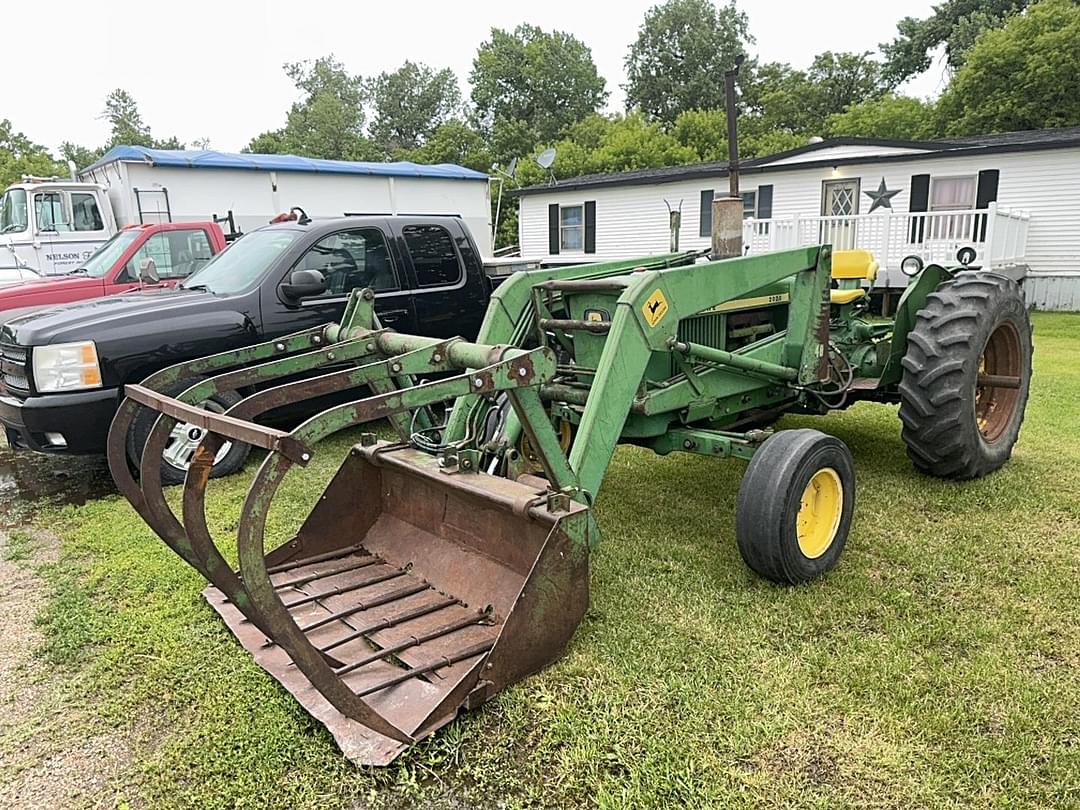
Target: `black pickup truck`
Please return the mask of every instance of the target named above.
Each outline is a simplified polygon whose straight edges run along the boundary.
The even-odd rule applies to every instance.
[[[399,331],[438,337],[476,337],[492,289],[468,228],[456,217],[364,217],[273,224],[245,235],[176,288],[114,296],[37,312],[6,322],[0,330],[0,420],[11,448],[57,453],[102,454],[122,387],[174,363],[256,343],[339,319],[351,289],[369,287],[376,291],[376,310],[383,324]],[[164,476],[180,481],[200,437],[197,430],[181,424],[173,433],[165,455]],[[219,454],[214,474],[229,474],[242,464],[248,448],[231,447]],[[135,461],[150,426],[148,419],[134,423],[128,452]],[[223,411],[240,398],[235,395],[204,403],[204,407]]]

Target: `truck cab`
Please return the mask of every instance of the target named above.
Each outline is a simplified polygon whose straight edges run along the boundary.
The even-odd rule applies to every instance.
[[[54,178],[23,177],[21,182],[10,187],[0,196],[0,268],[29,269],[43,276],[60,275],[80,267],[99,247],[116,233],[117,225],[103,186]]]
[[[5,273],[0,272],[0,319],[6,319],[42,308],[135,291],[149,287],[172,287],[199,269],[227,246],[225,234],[215,222],[159,223],[127,226],[102,245],[84,262],[60,276],[40,277],[25,269],[20,271],[24,276],[22,283],[1,283]],[[153,262],[155,278],[147,279],[140,269],[146,261]]]
[[[5,321],[0,328],[0,420],[10,448],[57,453],[103,453],[109,428],[125,386],[177,362],[242,347],[340,320],[352,289],[373,289],[376,310],[384,328],[439,338],[476,337],[492,290],[475,242],[461,218],[445,216],[358,216],[325,220],[306,219],[267,226],[248,233],[176,287],[148,289],[37,311]],[[195,449],[182,430],[166,452],[171,480],[182,480],[186,455]],[[140,458],[143,436],[137,424],[130,451],[133,464]],[[210,409],[226,410],[233,402],[227,399],[206,404]],[[215,462],[215,473],[235,465]]]

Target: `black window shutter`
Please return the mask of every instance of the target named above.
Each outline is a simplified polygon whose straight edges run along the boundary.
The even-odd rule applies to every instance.
[[[920,174],[911,176],[909,198],[909,211],[919,213],[928,211],[929,205],[930,174]],[[925,218],[912,219],[909,241],[913,243],[920,243],[924,242],[925,224]]]
[[[701,191],[700,200],[699,237],[710,238],[711,236],[712,203],[714,195],[714,190],[710,189]]]
[[[584,253],[591,254],[596,252],[596,205],[595,201],[586,201],[584,204]]]
[[[757,219],[768,219],[772,217],[773,189],[773,185],[770,184],[766,185],[759,185],[757,188]]]
[[[999,177],[999,170],[995,169],[983,170],[978,173],[976,201],[976,208],[983,209],[987,208],[991,202],[996,202],[997,196]]]
[[[553,203],[548,206],[549,249],[549,254],[559,254],[560,250],[560,216],[559,205]]]
[[[990,203],[996,202],[999,178],[999,170],[995,169],[979,170],[977,181],[976,209],[987,209]],[[977,241],[984,241],[987,223],[987,214],[976,215],[974,239]]]

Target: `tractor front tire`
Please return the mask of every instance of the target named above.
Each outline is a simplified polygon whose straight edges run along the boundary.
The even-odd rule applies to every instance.
[[[811,429],[781,430],[765,441],[752,458],[740,486],[736,512],[736,537],[740,553],[749,567],[762,576],[779,583],[796,584],[811,580],[835,566],[843,550],[853,517],[855,490],[854,466],[850,451],[839,439]]]
[[[1029,391],[1032,362],[1032,328],[1019,284],[993,272],[962,272],[929,295],[908,338],[900,386],[902,437],[914,466],[923,473],[941,478],[974,479],[996,470],[1008,460],[1019,434]]]

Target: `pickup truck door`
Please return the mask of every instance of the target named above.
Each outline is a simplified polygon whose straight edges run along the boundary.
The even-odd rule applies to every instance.
[[[371,287],[376,291],[376,310],[384,326],[408,333],[414,332],[416,325],[411,291],[383,231],[378,227],[366,226],[341,230],[325,236],[311,246],[284,276],[300,269],[320,271],[327,280],[327,288],[325,294],[304,299],[297,304],[286,304],[277,295],[274,319],[287,324],[287,328],[277,329],[279,333],[290,332],[324,323],[340,321],[349,294],[353,289]],[[264,322],[270,327],[265,309]]]
[[[397,245],[414,278],[415,289],[414,302],[417,332],[421,334],[439,337],[461,336],[471,340],[475,339],[486,310],[489,294],[482,268],[476,259],[470,241],[456,221],[449,220],[445,223],[417,223],[395,224]]]
[[[194,227],[160,231],[149,236],[141,243],[123,265],[107,276],[105,291],[107,295],[149,288],[171,287],[182,281],[212,258],[212,244],[205,228]],[[141,262],[146,259],[152,259],[161,282],[155,284],[140,283],[139,272]]]

